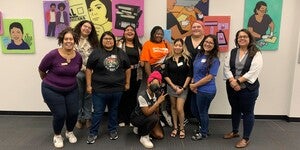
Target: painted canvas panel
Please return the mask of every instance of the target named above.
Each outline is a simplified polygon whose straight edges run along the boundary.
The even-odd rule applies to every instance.
[[[228,45],[229,47],[228,41],[229,43],[230,25],[230,16],[205,16],[203,21],[205,26],[205,34],[211,34],[216,35],[218,40],[219,46],[219,50],[220,52],[224,52],[228,51]]]
[[[1,36],[2,50],[3,53],[34,53],[35,51],[34,39],[33,28],[33,23],[31,19],[3,19],[3,24],[4,34]]]
[[[69,0],[70,12],[70,26],[74,28],[80,21],[85,20],[90,20],[87,7],[86,2],[86,0]]]
[[[144,34],[144,0],[113,0],[112,3],[112,9],[113,33],[117,36],[122,36],[123,34],[123,30],[126,26],[131,25],[136,28],[136,29],[138,36],[143,36]]]
[[[256,0],[245,0],[244,24],[244,28],[248,29],[255,38],[257,44],[261,50],[270,50],[268,51],[276,50],[278,49],[280,32],[280,28],[282,11],[282,0],[266,0],[262,1]]]
[[[43,4],[44,9],[45,35],[49,37],[57,37],[58,34],[64,29],[70,25],[69,6],[69,4],[65,1],[44,1]]]
[[[3,21],[2,12],[0,10],[0,35],[4,34],[3,33]]]
[[[203,20],[204,16],[208,16],[209,0],[167,0],[167,29],[171,29],[172,39],[181,38],[191,35],[191,27],[192,23],[196,20]]]
[[[73,28],[78,22],[79,22],[86,19],[92,21],[94,24],[99,38],[101,36],[103,32],[108,31],[112,31],[112,4],[111,0],[69,0],[69,3],[71,7],[70,9],[72,14],[71,17],[73,17],[71,24]]]

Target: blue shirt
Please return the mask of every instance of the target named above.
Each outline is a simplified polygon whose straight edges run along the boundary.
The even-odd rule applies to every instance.
[[[205,55],[197,54],[197,55],[195,58],[193,65],[194,68],[193,69],[194,74],[193,75],[194,81],[195,83],[202,79],[203,78],[208,74],[210,74],[214,76],[211,81],[210,81],[204,85],[198,87],[197,90],[199,92],[212,93],[216,93],[216,91],[215,76],[217,75],[220,64],[220,62],[218,58],[213,58],[211,66],[208,73],[207,68],[207,62],[206,64],[207,56]]]
[[[22,43],[20,45],[16,45],[12,39],[10,44],[8,44],[7,48],[8,50],[13,49],[20,49],[25,50],[26,49],[30,49],[29,45],[23,40],[22,39]]]

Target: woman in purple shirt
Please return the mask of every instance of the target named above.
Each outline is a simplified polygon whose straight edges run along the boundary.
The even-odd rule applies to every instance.
[[[78,44],[78,38],[71,28],[67,28],[61,32],[58,37],[58,44],[62,46],[49,52],[42,60],[39,66],[39,73],[42,80],[42,95],[46,104],[47,104],[50,110],[53,115],[53,127],[54,133],[53,142],[55,147],[59,148],[63,147],[63,139],[61,133],[65,121],[66,123],[66,131],[65,135],[70,143],[76,143],[77,139],[73,133],[73,130],[77,120],[78,110],[78,89],[76,79],[76,74],[79,72],[82,65],[82,59],[80,54],[74,50],[75,43]]]

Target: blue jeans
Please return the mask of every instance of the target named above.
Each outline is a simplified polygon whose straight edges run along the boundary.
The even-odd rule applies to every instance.
[[[92,101],[91,94],[88,94],[86,91],[86,80],[85,73],[81,71],[77,74],[77,81],[79,92],[79,109],[78,120],[82,120],[91,119],[92,109]]]
[[[92,94],[93,108],[94,110],[92,114],[92,124],[90,130],[90,134],[94,135],[98,135],[98,133],[99,127],[105,110],[106,104],[108,107],[109,118],[108,123],[108,128],[109,132],[113,132],[117,130],[118,122],[118,106],[123,92],[115,92],[113,93],[94,93]]]
[[[53,128],[54,132],[56,135],[61,134],[62,129],[64,125],[65,120],[66,121],[66,125],[67,131],[73,131],[75,125],[77,120],[78,112],[78,89],[77,87],[74,89],[70,91],[63,91],[50,86],[44,83],[42,83],[42,95],[46,104],[47,104],[53,116],[53,122],[52,120]]]
[[[233,133],[238,133],[239,126],[241,118],[243,118],[243,138],[245,139],[249,139],[251,133],[254,125],[255,120],[254,111],[255,103],[259,93],[258,89],[251,91],[247,89],[241,89],[243,90],[237,92],[232,89],[231,87],[227,87],[227,91],[229,102],[231,106],[232,127],[232,129]]]
[[[208,111],[211,103],[213,99],[214,98],[216,93],[209,93],[199,92],[198,90],[198,92],[195,99],[192,99],[191,103],[194,108],[193,109],[194,114],[195,116],[199,121],[201,125],[200,129],[200,133],[204,136],[207,136],[208,131],[209,119]]]

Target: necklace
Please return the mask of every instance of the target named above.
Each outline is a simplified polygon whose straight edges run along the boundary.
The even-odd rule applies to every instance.
[[[75,58],[74,53],[75,55],[74,50],[70,51],[67,51],[63,49],[60,50],[60,55],[67,61],[65,62],[69,64],[71,61],[73,57],[74,59],[74,56]]]

